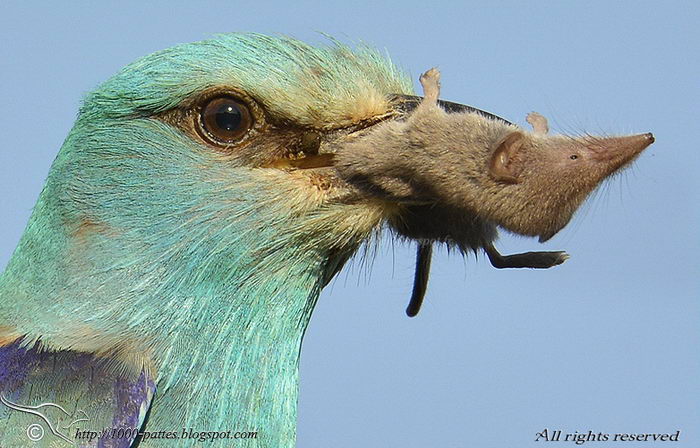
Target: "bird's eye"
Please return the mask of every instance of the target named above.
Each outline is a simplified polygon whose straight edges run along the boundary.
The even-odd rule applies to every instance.
[[[253,119],[250,111],[247,105],[234,97],[228,96],[218,96],[207,101],[200,109],[199,126],[201,134],[212,143],[218,145],[224,145],[235,144],[243,139],[253,126]]]
[[[573,160],[574,160],[578,159],[578,155],[574,154],[572,155],[570,155],[570,159]]]

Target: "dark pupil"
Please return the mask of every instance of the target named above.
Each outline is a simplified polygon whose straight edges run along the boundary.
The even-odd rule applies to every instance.
[[[234,131],[241,125],[242,118],[240,110],[236,105],[228,104],[222,104],[215,113],[215,121],[218,128],[227,131]]]

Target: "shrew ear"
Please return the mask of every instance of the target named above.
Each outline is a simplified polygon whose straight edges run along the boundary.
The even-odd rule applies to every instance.
[[[500,141],[491,157],[489,164],[489,174],[494,180],[507,183],[519,183],[518,176],[520,170],[518,153],[524,143],[524,136],[520,131],[515,131],[510,133]]]

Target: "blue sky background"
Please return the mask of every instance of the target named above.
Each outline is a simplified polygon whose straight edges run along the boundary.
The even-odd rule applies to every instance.
[[[535,434],[545,428],[567,432],[641,433],[682,431],[676,448],[700,446],[700,365],[699,198],[700,40],[697,28],[700,18],[697,2],[584,1],[580,2],[325,2],[299,0],[285,3],[167,1],[106,3],[78,2],[3,1],[0,17],[0,86],[2,105],[0,112],[0,268],[6,264],[22,232],[51,163],[74,120],[81,97],[130,61],[159,49],[229,31],[283,33],[321,44],[320,30],[348,42],[361,40],[385,49],[414,78],[433,65],[442,70],[442,98],[477,106],[525,126],[524,116],[533,109],[548,117],[554,132],[626,133],[653,132],[657,139],[632,168],[604,185],[564,231],[547,243],[504,235],[498,245],[503,252],[566,249],[573,257],[563,265],[547,271],[494,270],[487,262],[437,252],[425,307],[415,320],[404,315],[413,276],[413,247],[384,239],[379,256],[369,264],[351,263],[323,293],[305,338],[301,368],[298,438],[299,447],[536,447]],[[589,442],[583,446],[667,446],[653,443]]]

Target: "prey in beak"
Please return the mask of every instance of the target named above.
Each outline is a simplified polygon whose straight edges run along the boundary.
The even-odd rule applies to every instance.
[[[492,114],[471,107],[438,100],[440,88],[438,70],[432,69],[420,76],[425,98],[397,95],[394,116],[357,132],[355,137],[335,147],[330,160],[338,177],[354,188],[359,196],[391,203],[393,212],[387,218],[390,226],[400,235],[418,242],[416,269],[412,296],[406,312],[411,317],[419,312],[427,286],[433,243],[442,242],[466,252],[483,250],[495,268],[548,268],[563,263],[569,256],[564,252],[531,252],[502,256],[494,246],[498,227],[523,236],[538,236],[540,242],[548,240],[564,227],[587,196],[605,179],[630,163],[655,140],[651,133],[620,137],[609,137],[549,135],[546,118],[533,112],[526,118],[534,130],[528,131]]]

